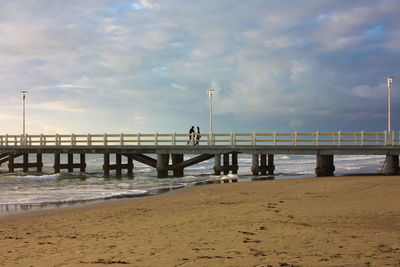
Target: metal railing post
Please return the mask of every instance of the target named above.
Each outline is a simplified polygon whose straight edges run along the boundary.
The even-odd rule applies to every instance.
[[[365,145],[364,144],[364,132],[362,129],[361,134],[361,146]]]
[[[252,145],[255,146],[256,146],[256,135],[254,131],[252,134]]]
[[[140,140],[141,142],[140,137],[140,132],[138,132],[137,137],[137,145],[140,146],[141,145]]]
[[[7,133],[5,139],[5,145],[8,146],[8,141],[9,137]]]
[[[87,138],[87,146],[91,146],[92,145],[92,141],[90,133],[88,133]]]
[[[385,130],[384,133],[384,146],[388,145],[387,144],[387,130]]]
[[[297,146],[297,130],[294,134],[294,145]]]
[[[273,145],[276,146],[276,132],[274,132],[273,135]]]
[[[172,136],[172,145],[175,146],[176,146],[176,132],[174,132]]]
[[[341,146],[341,131],[338,131],[338,146]]]
[[[316,136],[315,141],[315,145],[318,146],[319,144],[319,132],[317,129],[316,133],[315,138]]]
[[[395,144],[395,131],[392,131],[392,146],[396,145]]]
[[[108,144],[107,134],[105,133],[104,132],[103,141],[104,146],[107,146]]]
[[[75,146],[76,142],[75,143],[75,138],[74,133],[72,133],[71,138],[71,146]]]
[[[124,134],[122,133],[120,133],[120,146],[124,146]]]
[[[158,133],[156,133],[155,136],[154,142],[155,146],[158,146]]]

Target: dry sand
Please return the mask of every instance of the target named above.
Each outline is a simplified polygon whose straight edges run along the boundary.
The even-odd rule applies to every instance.
[[[99,204],[48,211],[35,212],[6,218],[0,222],[0,265],[5,266],[214,266],[400,266],[400,177],[344,177],[250,182],[199,186],[160,196],[133,200],[113,201]]]

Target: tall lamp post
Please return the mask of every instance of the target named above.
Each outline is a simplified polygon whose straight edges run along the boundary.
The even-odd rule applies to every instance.
[[[212,126],[212,101],[213,95],[215,91],[213,89],[209,89],[208,91],[209,103],[209,132],[211,135],[213,131]]]
[[[26,90],[23,90],[21,91],[23,103],[23,142],[25,145],[25,137],[26,139],[25,134],[26,134],[25,127],[25,100],[27,92]]]
[[[388,133],[390,137],[391,135],[391,92],[393,80],[393,78],[392,76],[388,76],[387,78],[388,94]]]

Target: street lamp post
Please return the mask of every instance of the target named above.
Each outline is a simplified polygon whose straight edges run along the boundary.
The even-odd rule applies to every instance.
[[[22,139],[21,142],[23,141],[23,142],[25,145],[25,137],[26,139],[25,133],[26,135],[25,126],[25,100],[27,92],[26,90],[22,90],[21,92],[23,101],[23,140]]]
[[[212,101],[213,95],[215,91],[213,89],[209,89],[208,91],[209,103],[209,132],[211,135],[213,131],[212,126]]]
[[[392,88],[393,78],[394,77],[390,76],[388,77],[387,77],[388,95],[388,133],[390,137],[391,129],[391,92]]]

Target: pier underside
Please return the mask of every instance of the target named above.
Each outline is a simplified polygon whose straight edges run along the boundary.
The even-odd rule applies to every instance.
[[[84,147],[4,147],[0,148],[0,165],[8,163],[8,171],[13,172],[20,169],[24,172],[33,171],[42,172],[43,168],[42,154],[49,154],[54,155],[54,172],[58,174],[61,170],[86,172],[86,154],[100,154],[104,156],[103,166],[104,176],[114,175],[120,176],[124,173],[132,176],[134,167],[134,161],[141,163],[156,169],[158,178],[177,177],[184,177],[184,169],[195,164],[214,158],[213,172],[217,175],[237,174],[239,167],[238,154],[252,154],[251,172],[253,176],[272,176],[275,172],[274,155],[284,154],[289,155],[316,155],[316,165],[315,172],[317,176],[333,176],[335,171],[334,160],[334,155],[386,155],[385,167],[382,173],[393,175],[400,174],[399,159],[400,149],[396,147],[385,146],[379,147],[365,146],[361,147],[351,146],[342,147],[324,146],[267,146],[263,147],[239,146],[234,148],[227,146],[210,147],[192,146],[173,146],[107,147],[102,146]],[[188,159],[187,155],[194,155]]]

